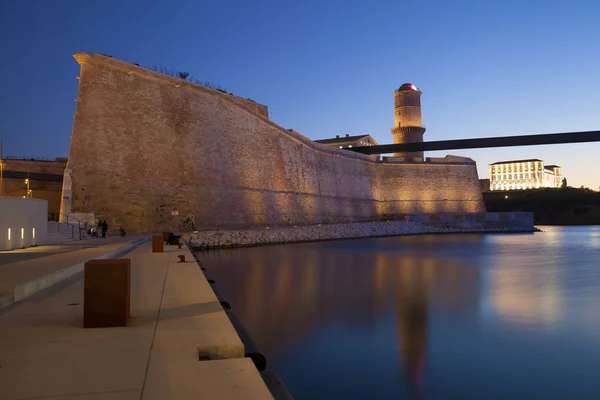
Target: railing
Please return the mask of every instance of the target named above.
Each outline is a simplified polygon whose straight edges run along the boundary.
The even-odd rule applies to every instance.
[[[84,234],[83,236],[82,231],[86,230],[88,224],[85,222],[66,214],[62,213],[55,213],[53,212],[48,214],[48,222],[57,222],[57,232],[60,232],[61,223],[71,227],[71,238],[75,240],[75,229],[78,233],[78,239],[82,241]]]
[[[68,159],[66,157],[46,158],[37,158],[21,156],[4,156],[3,159],[6,160],[17,160],[34,161],[55,162],[67,162]]]

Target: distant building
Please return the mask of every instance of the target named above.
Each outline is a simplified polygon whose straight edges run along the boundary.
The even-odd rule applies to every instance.
[[[315,140],[315,142],[328,145],[333,147],[344,148],[348,148],[366,146],[375,146],[379,144],[377,142],[370,134],[351,136],[347,133],[343,138],[338,135],[334,138],[327,139]]]
[[[58,215],[60,208],[63,177],[67,162],[67,158],[57,158],[53,160],[29,158],[6,157],[0,161],[2,164],[2,178],[0,184],[0,196],[19,197],[29,197],[42,199],[48,201],[48,213]]]
[[[490,179],[479,179],[479,182],[481,189],[482,192],[489,192],[490,190]]]
[[[518,190],[544,188],[556,188],[561,187],[563,177],[561,167],[556,165],[545,165],[544,161],[539,159],[527,159],[525,160],[514,160],[497,162],[489,165],[490,177],[490,190],[495,191]]]

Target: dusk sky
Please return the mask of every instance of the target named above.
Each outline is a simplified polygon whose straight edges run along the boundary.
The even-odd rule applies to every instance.
[[[53,158],[67,156],[77,93],[79,66],[71,55],[78,52],[97,52],[149,67],[154,64],[189,72],[195,78],[217,84],[235,94],[268,105],[271,120],[286,128],[292,128],[314,140],[340,135],[370,133],[381,144],[392,143],[393,91],[408,81],[423,91],[422,102],[426,141],[465,138],[596,130],[600,130],[600,2],[596,1],[349,1],[124,1],[0,0],[0,87],[0,137],[4,145],[4,155]],[[600,188],[600,142],[580,144],[431,152],[427,156],[442,156],[448,153],[471,157],[477,161],[480,178],[488,178],[488,163],[510,159],[539,158],[561,166],[570,186]]]

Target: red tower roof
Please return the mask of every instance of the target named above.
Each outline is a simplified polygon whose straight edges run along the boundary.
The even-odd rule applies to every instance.
[[[399,87],[398,91],[402,91],[409,90],[415,91],[419,90],[412,84],[410,83],[405,83]]]

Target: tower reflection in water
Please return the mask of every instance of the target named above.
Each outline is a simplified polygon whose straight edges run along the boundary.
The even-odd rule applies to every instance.
[[[477,287],[478,269],[459,265],[451,260],[433,257],[415,257],[408,256],[398,258],[393,261],[396,265],[397,276],[392,279],[397,285],[396,296],[396,312],[398,335],[398,345],[402,367],[406,379],[417,392],[424,391],[427,362],[428,336],[430,319],[430,314],[438,311],[456,318],[459,313],[468,310],[476,310],[479,297]]]
[[[467,310],[477,311],[479,270],[464,263],[464,254],[460,254],[461,262],[455,261],[453,253],[465,248],[465,241],[481,241],[480,235],[445,236],[441,247],[439,235],[435,240],[435,247],[424,237],[384,238],[337,242],[328,242],[212,251],[200,253],[200,259],[252,336],[255,341],[268,358],[278,357],[284,350],[299,345],[318,328],[332,324],[373,325],[379,317],[395,308],[398,346],[402,371],[409,385],[418,391],[424,389],[427,364],[428,335],[432,313],[440,312],[451,316]],[[454,245],[460,240],[461,246]]]

